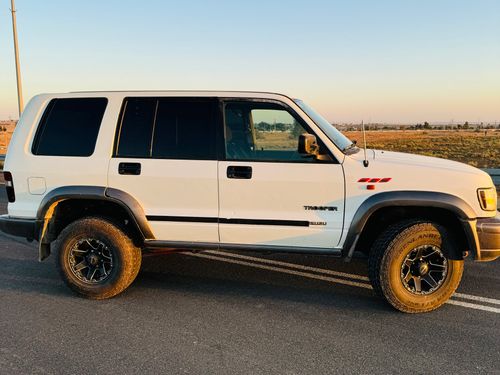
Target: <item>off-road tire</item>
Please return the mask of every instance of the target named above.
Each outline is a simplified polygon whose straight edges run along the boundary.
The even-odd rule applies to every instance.
[[[381,296],[396,309],[406,313],[419,313],[431,311],[443,305],[452,295],[459,285],[463,271],[463,260],[452,260],[448,255],[455,244],[454,238],[444,227],[434,223],[412,220],[395,224],[387,228],[375,241],[369,254],[368,264],[370,281],[376,293]],[[401,268],[405,258],[413,249],[424,245],[430,245],[440,248],[447,261],[447,273],[438,289],[428,294],[422,295],[417,295],[406,289],[402,281]]]
[[[126,289],[135,279],[140,269],[142,258],[141,249],[136,247],[130,238],[117,226],[111,222],[101,218],[90,217],[75,221],[63,229],[52,246],[57,253],[57,266],[60,274],[67,286],[80,296],[91,299],[106,299],[117,295]],[[79,241],[88,238],[92,238],[105,244],[113,256],[114,262],[108,278],[101,282],[93,284],[78,279],[71,269],[69,253],[75,244]]]

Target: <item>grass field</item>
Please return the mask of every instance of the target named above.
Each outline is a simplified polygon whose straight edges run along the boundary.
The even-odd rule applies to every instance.
[[[412,153],[438,157],[463,162],[481,168],[500,168],[500,131],[491,130],[478,132],[473,131],[441,130],[380,130],[376,131],[367,131],[367,146],[371,148]],[[257,139],[258,146],[287,149],[296,142],[291,140],[288,133],[267,133],[263,139]],[[7,132],[0,132],[0,154],[4,153],[15,126],[7,126]],[[362,133],[358,131],[348,131],[343,133],[352,140],[356,140],[362,147]]]
[[[500,131],[489,130],[484,132],[449,130],[445,131],[433,130],[426,131],[418,130],[378,130],[376,131],[367,131],[367,147],[371,148],[412,153],[454,160],[469,164],[481,168],[500,168]],[[296,140],[291,138],[289,133],[280,132],[262,134],[257,140],[257,148],[290,149],[296,148]],[[363,146],[361,131],[348,131],[343,133],[352,140],[356,140],[359,146]]]
[[[500,131],[495,131],[491,130],[479,132],[471,131],[460,131],[452,130],[446,131],[432,130],[428,131],[410,130],[390,130],[388,131],[367,131],[367,147],[371,148],[419,154],[454,160],[469,164],[476,167],[483,168],[500,168]],[[344,132],[344,134],[352,140],[356,140],[361,147],[363,143],[362,133],[359,131]]]

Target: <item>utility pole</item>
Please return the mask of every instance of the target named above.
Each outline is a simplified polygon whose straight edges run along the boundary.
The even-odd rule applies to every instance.
[[[15,54],[16,74],[17,82],[18,102],[19,116],[20,118],[23,108],[23,96],[22,91],[21,76],[19,58],[18,38],[17,34],[16,17],[16,11],[15,7],[14,0],[11,0],[11,4],[12,22],[13,30],[14,46]]]

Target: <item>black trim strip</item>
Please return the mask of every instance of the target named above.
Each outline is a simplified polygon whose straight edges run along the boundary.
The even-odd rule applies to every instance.
[[[230,219],[221,218],[218,223],[225,224],[233,224],[256,225],[265,225],[288,226],[295,226],[308,227],[309,225],[309,221],[282,220],[260,219],[244,219],[240,218]]]
[[[149,215],[145,217],[150,221],[154,221],[177,222],[191,222],[212,223],[216,223],[218,222],[218,218],[214,217],[198,217],[176,216],[159,216],[155,215],[149,216]]]
[[[232,219],[222,218],[219,219],[214,217],[198,217],[176,216],[164,216],[153,215],[145,217],[150,221],[179,222],[187,222],[210,223],[230,224],[251,225],[263,225],[286,226],[290,226],[309,227],[310,224],[309,221],[289,220],[256,219],[248,219],[236,218]]]

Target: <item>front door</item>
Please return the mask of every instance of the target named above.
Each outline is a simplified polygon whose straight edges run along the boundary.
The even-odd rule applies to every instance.
[[[298,141],[300,134],[312,132],[301,118],[290,109],[278,103],[251,101],[226,101],[224,105],[224,124],[226,161],[219,161],[219,224],[220,240],[222,244],[235,244],[294,247],[308,247],[330,249],[338,244],[342,232],[344,201],[344,188],[342,167],[320,143],[320,158],[305,157],[298,153]]]
[[[216,99],[202,98],[174,98],[134,97],[124,100],[114,153],[109,165],[108,176],[108,185],[131,195],[142,205],[156,240],[206,242],[218,243],[218,195],[216,141],[216,120],[219,109]]]

